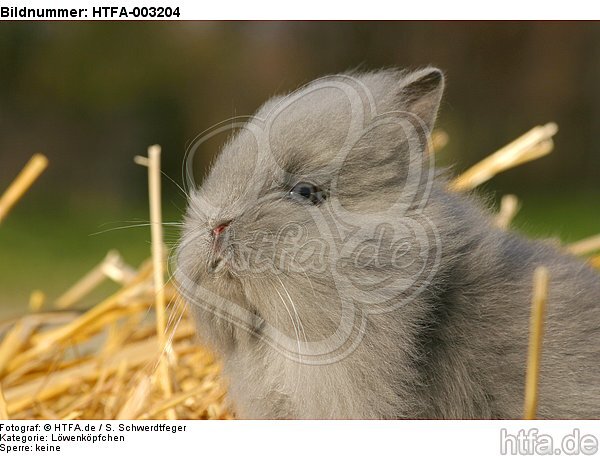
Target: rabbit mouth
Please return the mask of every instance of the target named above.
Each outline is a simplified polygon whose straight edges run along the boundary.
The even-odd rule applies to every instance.
[[[213,250],[209,259],[207,269],[210,274],[218,274],[228,270],[230,272],[234,265],[234,260],[233,253],[230,248],[223,248],[222,249],[220,245],[219,248]]]
[[[227,260],[231,260],[231,253],[228,245],[226,244],[227,238],[217,237],[213,241],[208,264],[208,273],[215,274],[221,272],[225,267],[227,263]]]
[[[215,274],[221,272],[225,266],[225,262],[223,258],[219,256],[220,257],[213,258],[209,263],[208,271],[211,273]]]

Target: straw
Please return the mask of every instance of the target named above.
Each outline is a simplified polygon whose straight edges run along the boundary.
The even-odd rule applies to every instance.
[[[129,420],[136,419],[140,413],[150,393],[151,385],[150,378],[146,376],[142,376],[139,380],[137,386],[131,396],[124,405],[117,415],[117,419],[124,420]]]
[[[152,228],[152,259],[143,263],[137,270],[128,265],[117,251],[110,251],[100,264],[93,268],[56,300],[57,307],[64,310],[77,304],[107,278],[121,284],[119,290],[83,312],[58,310],[40,313],[46,299],[44,293],[36,289],[30,296],[30,310],[36,313],[5,321],[0,326],[0,418],[25,419],[59,419],[138,418],[152,412],[152,418],[176,418],[199,419],[210,418],[231,418],[223,402],[224,390],[219,381],[220,367],[211,355],[196,343],[194,327],[185,309],[175,325],[167,331],[166,300],[180,299],[172,285],[164,282],[165,247],[163,241],[160,207],[160,148],[154,146],[149,149],[149,158],[142,157],[135,160],[149,166],[149,187]]]
[[[445,131],[440,129],[433,130],[431,137],[431,144],[433,152],[437,152],[444,148],[448,144],[449,140],[449,136]]]
[[[534,270],[533,293],[530,323],[528,359],[527,363],[524,405],[524,419],[531,420],[536,418],[538,399],[538,389],[540,365],[543,336],[544,317],[548,291],[549,274],[547,268],[543,267],[539,267]]]
[[[511,168],[541,157],[552,151],[554,145],[551,137],[557,133],[559,127],[554,123],[549,123],[543,126],[537,126],[520,137],[470,168],[459,176],[451,183],[450,188],[456,191],[466,191],[474,188],[490,179],[497,174]]]
[[[43,307],[46,300],[46,295],[40,290],[35,290],[30,293],[29,306],[30,310],[34,312],[39,312]]]
[[[600,234],[589,237],[573,243],[567,246],[567,250],[571,253],[575,255],[585,255],[593,253],[600,250]]]
[[[110,250],[102,261],[77,282],[55,301],[55,306],[60,309],[65,309],[74,305],[90,293],[104,281],[108,277],[119,283],[126,283],[132,280],[136,273],[133,269],[126,265],[118,251]]]
[[[1,383],[0,384],[0,420],[8,420],[9,416],[7,408],[7,404],[4,395],[3,389]]]
[[[520,207],[518,198],[515,195],[509,194],[503,196],[501,200],[500,206],[500,210],[496,216],[495,221],[496,226],[503,229],[508,229],[517,212],[519,211]]]
[[[15,204],[19,200],[46,168],[48,164],[47,158],[41,154],[35,154],[29,161],[17,176],[13,182],[5,192],[0,199],[0,224]]]
[[[33,322],[22,319],[13,326],[5,336],[0,345],[0,376],[5,372],[8,363],[23,347],[27,342],[34,328]]]
[[[148,176],[152,254],[153,266],[153,278],[155,298],[156,322],[156,329],[158,337],[159,349],[162,354],[165,350],[167,345],[166,311],[164,287],[164,271],[163,267],[164,253],[162,215],[161,202],[161,147],[157,145],[148,147],[148,157],[137,157],[133,160],[148,168]],[[172,393],[168,364],[165,358],[161,357],[159,363],[160,380],[165,397],[168,398]],[[170,412],[169,419],[175,419],[174,413]]]

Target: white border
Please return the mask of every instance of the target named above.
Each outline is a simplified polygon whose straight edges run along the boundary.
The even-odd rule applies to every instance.
[[[572,0],[565,2],[553,0],[539,1],[506,0],[489,2],[461,0],[398,1],[386,0],[355,1],[333,0],[304,0],[300,2],[277,2],[270,0],[238,0],[216,1],[170,0],[111,0],[93,1],[87,0],[37,1],[9,0],[0,2],[0,7],[57,8],[86,8],[115,6],[128,8],[148,6],[179,7],[181,13],[179,17],[172,17],[171,20],[531,20],[535,19],[554,20],[588,20],[600,18],[598,3],[590,0]],[[94,18],[90,12],[84,20],[106,20],[111,18]],[[117,16],[112,20],[141,20],[133,17],[121,18]],[[166,20],[161,17],[153,20]]]
[[[125,442],[99,442],[95,443],[75,442],[60,443],[60,451],[45,454],[76,455],[162,455],[258,455],[262,456],[353,455],[449,455],[472,456],[511,454],[548,454],[535,450],[541,448],[524,443],[527,437],[546,435],[553,440],[553,455],[570,454],[562,449],[562,442],[578,433],[579,440],[588,437],[596,442],[595,452],[580,451],[576,454],[598,454],[598,440],[600,436],[600,423],[595,421],[343,421],[107,421],[2,421],[1,435],[16,433],[6,431],[7,424],[40,426],[38,435],[73,436],[96,433],[85,430],[85,426],[102,426],[105,432],[107,424],[112,426],[112,435],[124,435]],[[133,426],[162,424],[184,426],[187,430],[180,432],[118,432],[119,423]],[[514,446],[515,438],[520,432],[523,445]],[[12,452],[7,454],[37,454],[32,450],[28,452]],[[503,435],[510,435],[511,443],[503,442]],[[33,435],[37,432],[27,432],[20,435]],[[0,444],[16,444],[0,440]],[[45,425],[52,431],[42,431]],[[77,424],[82,430],[73,429]],[[58,432],[55,426],[62,426]]]

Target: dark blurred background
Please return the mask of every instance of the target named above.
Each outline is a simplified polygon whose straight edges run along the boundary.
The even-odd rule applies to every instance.
[[[496,198],[505,193],[517,193],[524,206],[516,222],[517,228],[533,236],[559,236],[569,241],[600,232],[600,23],[505,22],[224,22],[137,23],[3,23],[0,27],[0,189],[1,193],[35,151],[45,153],[51,166],[0,227],[0,304],[12,310],[25,306],[31,289],[41,288],[52,298],[98,262],[110,248],[118,248],[132,265],[149,255],[149,227],[124,228],[147,219],[146,172],[132,161],[133,155],[144,154],[147,146],[158,142],[163,148],[163,171],[180,184],[182,161],[186,146],[201,131],[233,115],[250,114],[269,96],[291,90],[315,77],[358,67],[373,69],[386,66],[417,67],[433,63],[447,73],[447,90],[438,122],[451,139],[437,160],[459,172],[536,125],[555,120],[560,128],[552,155],[507,172],[485,185],[481,191]],[[165,220],[177,221],[186,203],[174,183],[163,181]],[[200,158],[202,170],[219,147],[213,143]],[[168,230],[167,241],[175,242],[177,230]]]

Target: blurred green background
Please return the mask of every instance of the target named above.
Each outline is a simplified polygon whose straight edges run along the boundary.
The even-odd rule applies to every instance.
[[[359,67],[370,69],[386,66],[417,67],[433,63],[447,73],[447,90],[438,124],[450,135],[450,141],[437,160],[459,172],[536,125],[555,120],[560,127],[552,155],[502,174],[484,186],[480,192],[498,199],[503,193],[516,193],[524,204],[515,226],[533,237],[557,236],[570,241],[600,232],[600,23],[505,22],[229,22],[133,23],[3,23],[0,27],[0,192],[4,190],[33,153],[42,151],[51,161],[48,169],[0,227],[0,312],[14,314],[26,307],[30,291],[41,288],[51,300],[102,259],[108,250],[116,247],[130,263],[136,265],[149,255],[149,227],[127,227],[147,220],[146,171],[132,162],[133,155],[144,154],[147,146],[158,142],[163,148],[163,170],[180,184],[182,161],[186,146],[201,131],[233,115],[250,114],[269,96],[291,90],[317,76]],[[186,202],[175,185],[165,178],[163,189],[165,221],[178,221]],[[214,143],[204,150],[199,168],[204,169],[219,145]],[[177,229],[167,228],[167,242],[176,242]]]

